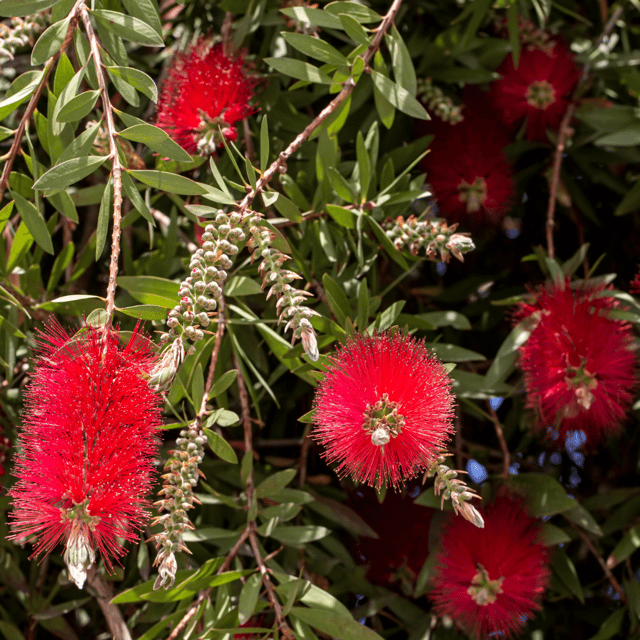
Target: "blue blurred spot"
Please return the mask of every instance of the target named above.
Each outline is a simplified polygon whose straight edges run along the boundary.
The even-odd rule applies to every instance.
[[[576,467],[572,467],[571,474],[569,479],[569,483],[572,487],[576,487],[581,481],[581,479],[579,475]]]
[[[565,447],[568,452],[575,451],[579,448],[586,443],[587,438],[584,430],[575,430],[567,433],[565,440]]]
[[[585,459],[585,457],[583,453],[577,452],[573,451],[575,452],[569,452],[569,456],[574,463],[579,467],[582,467],[584,463]]]
[[[447,267],[446,263],[442,261],[436,264],[436,270],[438,274],[438,275],[442,276],[446,273]]]
[[[361,625],[365,625],[366,623],[366,618],[360,618],[358,621]]]
[[[539,455],[538,459],[538,463],[541,468],[544,464],[546,456],[546,454],[547,453],[543,452]]]
[[[547,429],[547,433],[551,439],[557,439],[559,435],[559,432],[555,429],[552,427],[550,425]]]
[[[361,602],[361,601],[365,599],[365,595],[361,594],[356,594],[356,601],[355,605],[358,606]]]
[[[491,407],[494,411],[497,411],[500,407],[504,401],[504,397],[492,397],[489,399],[489,403]]]
[[[561,462],[562,458],[560,453],[558,452],[553,452],[550,456],[549,461],[550,459],[551,464],[555,465],[559,465]]]
[[[361,556],[359,556],[362,561],[366,561],[366,557],[362,554],[359,555]]]
[[[517,227],[511,227],[505,231],[505,233],[509,239],[513,239],[517,238],[520,234],[520,229]]]
[[[514,463],[510,465],[509,469],[509,473],[513,475],[518,475],[519,471],[520,463]]]
[[[416,486],[408,493],[409,497],[414,498],[416,498],[421,492],[421,490],[419,486]]]
[[[485,481],[488,477],[488,473],[486,468],[481,464],[474,459],[470,459],[467,463],[466,470],[470,478],[474,483],[478,484]]]
[[[522,203],[526,203],[528,200],[528,196],[525,192],[524,194],[523,192]]]
[[[364,497],[364,494],[360,491],[356,491],[356,495],[357,495],[362,498]]]

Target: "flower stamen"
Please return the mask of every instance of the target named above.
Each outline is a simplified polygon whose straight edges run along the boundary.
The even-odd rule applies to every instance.
[[[399,403],[390,401],[388,393],[383,393],[382,398],[372,405],[368,404],[364,414],[363,428],[371,435],[371,440],[374,445],[381,447],[382,454],[384,454],[384,446],[393,438],[397,437],[402,431],[405,425],[405,418],[398,411]]]
[[[464,180],[461,181],[457,188],[459,193],[458,197],[461,202],[466,203],[466,207],[467,213],[474,213],[480,210],[486,200],[488,191],[486,180],[482,177],[476,177],[472,183],[469,183]]]
[[[572,414],[566,417],[575,417],[581,410],[588,411],[596,398],[592,392],[598,385],[598,381],[595,375],[589,372],[586,367],[586,362],[584,360],[579,367],[575,367],[567,366],[565,380],[567,387],[575,393],[575,402],[565,410]]]
[[[526,101],[531,106],[543,110],[547,109],[551,105],[555,103],[556,99],[556,91],[553,85],[547,80],[533,81],[528,87],[525,96]]]
[[[503,593],[502,584],[504,580],[504,576],[495,580],[491,580],[487,571],[479,562],[477,566],[478,571],[472,579],[471,584],[467,592],[478,605],[483,606],[494,603],[497,599],[497,595]]]

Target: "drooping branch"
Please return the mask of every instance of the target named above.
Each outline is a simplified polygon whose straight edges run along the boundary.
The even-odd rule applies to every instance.
[[[113,183],[113,222],[111,251],[106,301],[106,310],[108,317],[108,323],[110,323],[114,312],[116,283],[120,250],[121,228],[122,188],[122,167],[118,154],[117,133],[114,120],[112,107],[105,78],[98,40],[90,18],[88,9],[82,3],[81,10],[81,16],[91,50],[91,55],[96,72],[104,116],[109,148],[109,158],[112,164],[111,179]]]

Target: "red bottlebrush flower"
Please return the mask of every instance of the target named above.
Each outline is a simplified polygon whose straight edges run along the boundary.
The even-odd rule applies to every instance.
[[[156,125],[164,130],[190,154],[211,155],[222,142],[220,134],[233,142],[238,136],[235,124],[254,113],[255,109],[248,104],[252,97],[256,79],[245,75],[242,55],[230,56],[225,53],[222,44],[213,45],[205,38],[200,38],[197,43],[186,51],[177,53],[172,60],[159,98]]]
[[[514,319],[521,320],[538,311],[541,318],[526,343],[520,347],[520,365],[524,373],[528,406],[536,411],[539,417],[538,429],[546,431],[551,426],[563,439],[569,431],[583,429],[586,435],[588,446],[593,446],[617,432],[631,402],[635,385],[635,356],[632,350],[631,326],[627,323],[610,318],[607,314],[615,305],[615,300],[605,295],[601,286],[573,290],[567,281],[559,285],[548,285],[541,289],[534,303],[521,302]]]
[[[580,72],[570,53],[561,42],[556,41],[549,52],[536,48],[522,49],[518,69],[514,68],[512,54],[508,55],[497,71],[503,77],[492,84],[491,91],[493,104],[506,123],[516,126],[527,116],[527,138],[531,140],[546,141],[546,128],[558,129],[563,116],[569,104],[570,96],[578,83]]]
[[[52,323],[42,337],[30,384],[25,392],[27,402],[20,436],[21,452],[17,455],[14,475],[19,479],[9,493],[13,498],[12,539],[36,538],[33,556],[50,552],[61,541],[65,546],[65,557],[71,579],[81,588],[98,549],[108,569],[124,552],[120,538],[134,542],[147,519],[145,508],[150,505],[145,497],[151,489],[158,441],[156,435],[161,426],[160,397],[148,388],[146,377],[155,360],[147,340],[137,330],[125,346],[120,346],[118,330],[111,328],[104,331],[88,327],[70,335],[57,323]]]
[[[471,636],[482,640],[489,637],[510,637],[519,631],[533,612],[541,608],[540,602],[550,576],[547,548],[535,542],[540,532],[538,524],[525,513],[520,502],[501,496],[493,505],[481,509],[485,524],[482,530],[462,518],[452,517],[442,534],[442,547],[436,559],[436,568],[432,582],[433,589],[430,594],[437,616],[448,615]]]
[[[637,272],[630,284],[630,292],[635,295],[639,295],[640,293],[640,267],[639,267]]]
[[[387,492],[382,504],[372,489],[362,487],[350,492],[347,503],[361,516],[378,535],[377,539],[365,536],[360,537],[359,542],[351,546],[357,563],[367,565],[367,579],[373,583],[391,587],[399,582],[406,587],[408,593],[412,593],[415,582],[429,553],[429,531],[434,510],[416,504],[412,501],[420,491],[420,484],[415,481],[402,492]],[[402,538],[398,538],[398,525],[402,522]]]
[[[463,221],[474,226],[484,224],[499,225],[511,204],[514,191],[511,165],[504,156],[503,149],[510,141],[507,135],[497,127],[494,118],[473,111],[467,106],[464,110],[464,120],[454,125],[438,122],[427,128],[435,134],[430,151],[419,165],[426,173],[439,207],[439,214],[449,222]]]
[[[396,333],[386,332],[372,336],[357,334],[332,358],[324,379],[319,385],[315,398],[314,431],[311,436],[326,447],[325,457],[330,462],[338,462],[338,475],[350,474],[354,479],[380,488],[384,484],[398,485],[421,471],[435,459],[452,431],[453,396],[450,390],[451,382],[443,365],[424,345],[423,341]]]

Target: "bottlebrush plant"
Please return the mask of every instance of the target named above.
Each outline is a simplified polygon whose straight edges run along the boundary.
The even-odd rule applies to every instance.
[[[0,0],[0,523],[0,636],[12,640],[99,638],[138,639],[434,640],[507,638],[640,639],[638,350],[640,238],[638,8],[635,3],[505,0],[354,0],[313,3],[302,0]]]

